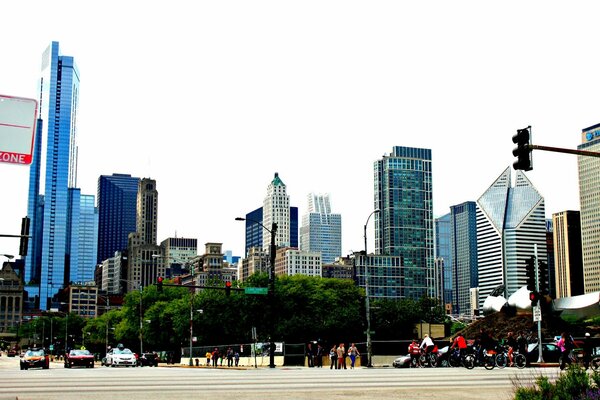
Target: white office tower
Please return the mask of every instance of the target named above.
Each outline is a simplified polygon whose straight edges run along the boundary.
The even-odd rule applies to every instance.
[[[341,215],[331,213],[329,194],[319,195],[312,193],[308,195],[308,212],[302,218],[302,225],[300,229],[300,250],[307,252],[317,252],[321,253],[321,259],[324,264],[330,264],[334,262],[337,257],[341,257]]]
[[[479,308],[482,308],[484,300],[499,286],[504,285],[503,295],[507,298],[526,283],[526,260],[534,255],[534,247],[537,243],[538,260],[547,262],[545,207],[544,200],[522,171],[516,171],[516,180],[515,187],[511,187],[511,170],[509,166],[477,201],[477,244],[478,262]]]
[[[272,229],[272,223],[277,223],[277,232],[275,242],[278,247],[286,247],[290,246],[290,201],[286,191],[286,186],[279,177],[277,172],[267,189],[267,194],[263,203],[263,226],[270,230]],[[263,228],[263,249],[268,252],[271,242],[271,233]]]
[[[585,293],[600,291],[600,231],[599,227],[600,215],[600,158],[588,156],[578,156],[580,207],[581,241],[582,247],[584,289]],[[578,145],[578,150],[600,152],[600,123],[582,130],[582,144]]]

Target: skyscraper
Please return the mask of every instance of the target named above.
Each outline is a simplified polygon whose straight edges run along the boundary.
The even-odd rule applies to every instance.
[[[391,154],[374,163],[375,189],[374,209],[379,209],[380,213],[375,213],[375,248],[376,254],[400,257],[403,272],[402,281],[397,283],[402,286],[401,297],[419,298],[423,296],[433,297],[434,283],[434,235],[432,201],[432,170],[431,149],[426,149],[395,146]]]
[[[97,264],[105,260],[114,256],[115,251],[122,251],[126,249],[128,244],[128,234],[136,231],[136,223],[137,191],[140,178],[125,174],[114,174],[99,176],[98,183],[97,193],[99,216]]]
[[[245,240],[245,256],[247,256],[251,248],[256,247],[263,248],[263,239],[264,231],[263,227],[255,222],[254,221],[263,223],[263,207],[260,207],[246,215],[245,230],[246,235]],[[289,222],[290,230],[290,247],[298,247],[298,207],[290,207],[290,218]],[[265,247],[268,255],[268,247],[270,244],[270,235]],[[268,226],[269,230],[272,227]]]
[[[91,195],[82,195],[79,188],[69,188],[69,195],[68,230],[67,235],[68,241],[65,274],[65,283],[72,282],[83,284],[94,280],[94,272],[96,264],[98,221],[98,211],[95,205],[95,196]]]
[[[275,241],[277,246],[282,247],[290,247],[290,203],[289,196],[286,191],[286,186],[279,177],[278,173],[275,173],[274,177],[267,189],[267,194],[263,203],[263,218],[262,223],[266,228],[271,229],[273,223],[277,223],[277,229]],[[271,234],[265,229],[263,229],[263,248],[268,251],[271,239]]]
[[[68,230],[69,194],[68,189],[76,187],[77,179],[77,114],[79,95],[79,73],[73,57],[60,55],[58,42],[52,42],[43,54],[40,85],[40,115],[38,121],[38,135],[34,158],[30,171],[30,183],[28,199],[28,214],[31,219],[30,231],[34,236],[30,242],[26,261],[25,282],[33,281],[39,283],[39,309],[47,309],[53,296],[63,287],[68,271],[66,271],[68,246],[71,241],[67,236]],[[40,145],[42,136],[47,144],[46,153],[41,152]],[[40,196],[39,189],[44,187],[44,197]]]
[[[333,263],[337,257],[341,257],[341,215],[332,213],[328,194],[322,195],[317,195],[313,193],[308,195],[308,212],[302,217],[302,225],[300,229],[300,250],[307,252],[321,252],[321,261],[326,264]]]
[[[471,201],[456,205],[451,206],[450,221],[450,244],[452,256],[452,262],[449,268],[453,276],[453,310],[455,314],[471,315],[470,289],[478,287],[477,262],[477,242],[476,203]]]
[[[435,234],[435,257],[437,265],[441,262],[442,267],[441,280],[443,281],[435,286],[441,288],[441,294],[440,299],[444,305],[445,304],[452,303],[452,292],[453,284],[451,242],[451,224],[450,226],[451,218],[450,213],[445,215],[434,220]],[[441,275],[435,274],[436,278]]]
[[[578,156],[580,207],[582,253],[583,259],[584,293],[600,291],[600,245],[600,231],[597,226],[600,219],[600,173],[600,158],[585,156]],[[582,130],[581,138],[582,142],[577,148],[581,150],[600,152],[600,123]]]
[[[141,244],[147,244],[156,245],[157,241],[158,203],[158,193],[156,187],[156,181],[148,178],[144,178],[138,183],[137,200],[137,215],[136,217],[137,231],[140,235]]]
[[[480,308],[492,291],[502,285],[506,299],[526,283],[526,260],[534,255],[534,246],[537,245],[537,253],[540,261],[547,262],[545,206],[543,198],[527,178],[523,171],[516,171],[516,185],[511,188],[511,172],[510,167],[505,170],[477,201],[477,236],[479,303]]]
[[[554,260],[555,262],[554,285],[556,298],[567,297],[584,294],[584,285],[581,246],[581,238],[580,215],[579,211],[563,211],[558,213],[554,213],[552,217],[553,225]]]

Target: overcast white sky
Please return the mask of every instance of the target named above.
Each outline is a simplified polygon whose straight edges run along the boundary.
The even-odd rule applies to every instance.
[[[363,226],[373,207],[373,162],[397,146],[432,148],[435,217],[448,213],[451,205],[478,198],[513,160],[511,136],[520,128],[532,125],[534,144],[571,148],[580,144],[582,129],[600,122],[600,61],[598,23],[600,4],[596,1],[326,1],[111,1],[98,2],[21,0],[3,3],[0,48],[0,94],[36,98],[42,53],[51,41],[59,41],[62,55],[74,56],[81,73],[79,120],[79,186],[84,194],[95,194],[98,175],[120,173],[156,179],[159,192],[159,240],[175,235],[199,239],[200,254],[206,242],[223,242],[223,248],[243,256],[245,226],[233,219],[261,206],[273,174],[278,171],[301,217],[306,211],[309,192],[330,193],[333,212],[343,214],[343,253],[363,249]],[[534,151],[534,170],[526,174],[545,198],[547,218],[554,212],[579,208],[576,156]],[[0,163],[0,234],[19,234],[21,217],[27,214],[28,167]],[[18,239],[0,239],[0,253],[18,254]],[[372,249],[372,227],[368,245]]]

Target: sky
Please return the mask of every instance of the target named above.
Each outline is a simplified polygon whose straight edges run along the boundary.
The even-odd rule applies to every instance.
[[[581,130],[600,122],[600,57],[597,25],[600,3],[593,1],[563,2],[553,1],[279,1],[106,1],[94,3],[61,0],[43,1],[23,0],[4,3],[0,47],[0,94],[37,99],[42,53],[51,41],[59,41],[62,55],[73,56],[80,72],[78,185],[84,194],[96,194],[98,176],[123,173],[155,179],[159,193],[158,241],[172,236],[197,238],[201,255],[207,242],[223,242],[223,249],[244,256],[244,224],[233,219],[261,207],[269,184],[277,171],[301,217],[306,212],[308,193],[329,193],[333,212],[342,214],[342,255],[364,249],[363,227],[374,206],[373,163],[398,145],[432,149],[434,217],[444,216],[452,205],[476,200],[514,160],[512,138],[517,129],[532,125],[533,144],[574,149],[581,143]],[[577,155],[533,151],[533,170],[526,174],[545,199],[548,219],[555,212],[579,209]],[[26,216],[29,166],[0,163],[0,234],[20,234],[21,217]],[[18,254],[18,239],[0,238],[0,254]],[[368,231],[369,252],[373,245],[372,219]]]

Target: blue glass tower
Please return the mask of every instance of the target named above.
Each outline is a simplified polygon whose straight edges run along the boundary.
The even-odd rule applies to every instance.
[[[138,187],[140,178],[125,174],[114,174],[99,176],[97,192],[99,218],[97,252],[97,256],[96,260],[98,264],[109,258],[113,257],[115,252],[127,249],[128,245],[128,237],[129,233],[136,232],[136,206]]]
[[[263,247],[263,229],[260,225],[251,221],[257,221],[262,223],[263,219],[263,208],[261,207],[245,215],[246,216],[245,229],[246,234],[245,245],[245,256],[248,256],[248,250],[252,247]],[[290,247],[298,248],[298,207],[290,207]]]
[[[34,236],[30,242],[26,266],[25,281],[39,284],[39,308],[43,310],[49,307],[52,298],[64,285],[68,272],[66,268],[69,262],[68,255],[72,252],[68,248],[72,241],[68,238],[69,188],[76,187],[77,169],[77,131],[76,127],[79,91],[79,73],[73,58],[60,55],[58,42],[52,42],[43,54],[40,84],[40,117],[38,134],[30,175],[28,214],[31,219],[30,231]],[[41,150],[41,140],[42,136],[47,144],[45,155]],[[40,190],[43,186],[45,195],[40,197]]]
[[[400,296],[418,299],[424,296],[433,297],[434,289],[434,235],[432,201],[432,162],[430,149],[413,148],[396,146],[391,154],[374,163],[375,190],[374,209],[379,209],[380,213],[375,213],[375,253],[382,255],[399,256],[403,270],[402,279],[394,284],[399,286]]]
[[[468,315],[472,314],[472,309],[470,301],[470,288],[478,288],[477,253],[477,223],[476,202],[470,201],[450,207],[451,243],[452,263],[449,269],[453,276],[453,312],[457,314],[463,314]]]
[[[436,219],[435,220],[435,245],[436,253],[435,257],[443,259],[443,281],[442,285],[443,291],[443,299],[444,304],[452,302],[452,256],[450,242],[451,231],[450,226],[450,213]]]

